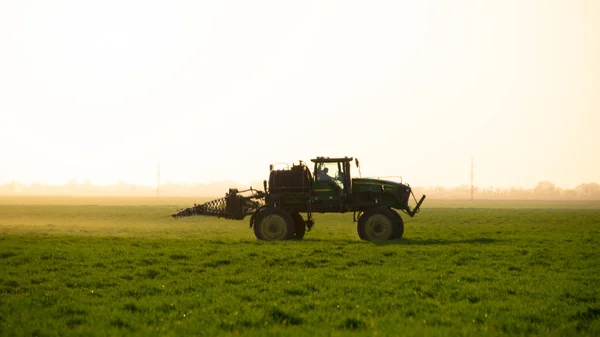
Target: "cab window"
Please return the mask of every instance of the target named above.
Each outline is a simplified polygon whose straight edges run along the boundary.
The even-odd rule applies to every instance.
[[[318,163],[316,168],[315,177],[315,182],[333,182],[343,188],[344,180],[344,176],[342,167],[341,163],[333,162],[331,163]]]

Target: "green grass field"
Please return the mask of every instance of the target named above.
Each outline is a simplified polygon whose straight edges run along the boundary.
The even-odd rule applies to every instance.
[[[29,198],[0,198],[0,336],[45,336],[74,335],[119,336],[243,335],[382,336],[410,335],[429,336],[493,336],[497,335],[548,336],[600,336],[600,202],[506,202],[426,201],[416,218],[404,217],[406,229],[403,239],[387,242],[363,242],[358,238],[351,214],[315,214],[316,226],[303,241],[257,242],[247,222],[203,217],[172,219],[169,215],[179,207],[201,201],[189,199]]]

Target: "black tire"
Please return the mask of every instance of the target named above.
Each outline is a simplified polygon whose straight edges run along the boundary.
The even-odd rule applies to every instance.
[[[294,222],[295,226],[294,236],[293,239],[299,240],[303,239],[306,232],[306,226],[303,217],[299,214],[301,213],[293,213],[291,216]]]
[[[390,212],[396,219],[394,225],[394,233],[392,239],[398,239],[402,237],[403,235],[404,229],[404,225],[403,220],[399,214],[394,210],[390,208]]]
[[[360,238],[367,241],[392,240],[394,236],[397,220],[395,216],[388,209],[382,208],[374,208],[366,211],[358,220],[357,231]]]
[[[290,214],[281,209],[273,208],[265,208],[257,214],[254,224],[254,232],[257,239],[266,241],[285,240],[289,240],[293,238],[295,233],[295,224]]]

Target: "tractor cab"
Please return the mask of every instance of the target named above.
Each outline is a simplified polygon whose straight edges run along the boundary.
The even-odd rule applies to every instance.
[[[312,203],[317,205],[321,203],[324,208],[340,208],[348,203],[349,197],[352,193],[351,186],[350,163],[353,159],[348,157],[340,158],[318,157],[311,160],[314,164],[314,169],[312,189]]]

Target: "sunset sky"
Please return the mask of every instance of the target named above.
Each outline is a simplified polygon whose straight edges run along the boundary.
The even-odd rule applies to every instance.
[[[123,181],[136,184],[155,185],[158,159],[161,164],[161,182],[191,183],[232,180],[243,183],[266,179],[270,163],[307,161],[316,156],[352,156],[360,159],[363,176],[400,175],[413,186],[457,186],[469,183],[470,158],[474,157],[476,186],[531,187],[546,179],[565,189],[583,183],[600,181],[600,0],[316,1],[0,1],[0,185],[11,181],[61,184],[73,179],[101,184]]]

